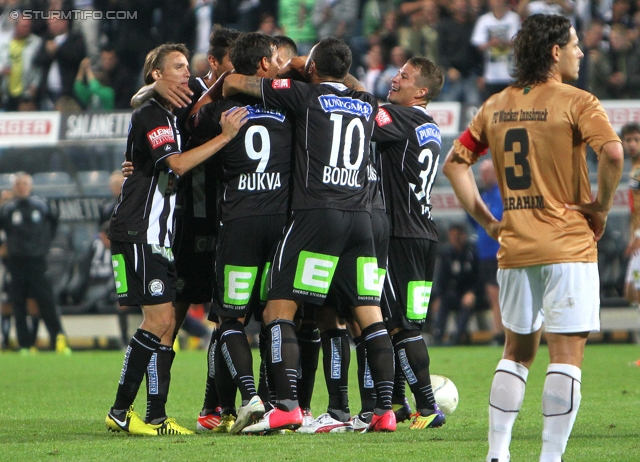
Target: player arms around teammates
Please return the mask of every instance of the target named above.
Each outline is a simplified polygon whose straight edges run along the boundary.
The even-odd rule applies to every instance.
[[[244,106],[249,112],[247,123],[241,128],[238,136],[220,151],[223,171],[223,194],[220,201],[220,214],[221,228],[216,250],[216,281],[212,311],[220,318],[220,335],[216,340],[213,355],[216,383],[222,409],[222,423],[214,431],[236,433],[263,416],[265,408],[256,392],[251,351],[243,325],[260,306],[261,298],[266,302],[266,290],[264,286],[270,261],[287,222],[292,135],[291,122],[278,109],[266,110],[258,98],[238,94],[202,107],[196,117],[193,138],[220,133],[219,116],[231,107]],[[248,33],[240,36],[230,54],[236,73],[274,79],[279,70],[276,43],[272,38],[260,33]],[[236,415],[235,400],[236,386],[242,397],[242,404]]]
[[[566,17],[535,14],[525,20],[514,41],[516,83],[487,100],[449,152],[444,165],[444,173],[449,178],[461,204],[500,244],[498,259],[499,300],[506,337],[504,352],[494,376],[489,403],[489,449],[487,461],[508,462],[512,428],[523,400],[528,373],[537,352],[544,320],[550,358],[542,396],[543,422],[541,462],[560,461],[580,405],[581,365],[588,333],[599,330],[599,281],[596,243],[603,235],[608,215],[621,174],[623,161],[622,146],[598,100],[592,95],[562,82],[577,79],[582,53],[575,30]],[[498,222],[481,198],[470,168],[486,150],[490,147],[504,204],[503,218]],[[599,156],[597,196],[592,201],[584,148],[587,142]]]
[[[112,243],[112,256],[114,263],[114,274],[119,301],[122,306],[142,305],[143,322],[128,346],[115,401],[106,418],[106,425],[111,430],[144,435],[173,434],[188,434],[193,433],[166,416],[165,407],[170,379],[158,377],[157,368],[158,356],[171,352],[175,322],[173,303],[176,287],[175,268],[171,246],[177,175],[182,175],[215,153],[232,139],[243,124],[248,111],[241,109],[223,114],[221,122],[224,128],[219,136],[197,148],[183,153],[172,104],[162,99],[150,99],[133,112],[125,159],[133,163],[134,173],[123,182],[121,195],[112,217],[109,237]],[[189,78],[188,52],[184,45],[171,44],[158,46],[145,58],[144,73],[145,84],[163,78],[186,86]],[[150,384],[165,382],[167,387],[149,387],[162,397],[147,414],[145,424],[133,410],[132,406],[143,377],[148,368]],[[162,373],[169,374],[169,368]]]
[[[382,320],[379,304],[378,270],[373,245],[366,173],[369,162],[368,150],[377,104],[374,97],[368,93],[348,89],[343,83],[351,63],[351,52],[343,41],[331,37],[322,40],[311,50],[305,70],[311,83],[304,83],[286,79],[275,80],[233,75],[224,80],[224,93],[228,96],[241,92],[262,98],[267,109],[282,108],[293,114],[296,124],[292,213],[272,265],[268,300],[263,319],[267,326],[269,367],[275,383],[276,408],[265,415],[262,421],[246,428],[245,432],[266,432],[287,428],[295,429],[302,424],[302,414],[293,382],[298,374],[299,353],[293,320],[300,302],[322,305],[330,287],[347,301],[362,329],[370,359],[371,374],[376,385],[378,400],[370,427],[370,431],[395,431],[395,416],[391,408],[391,394],[393,383],[393,349]],[[331,133],[331,143],[327,143],[327,135]]]

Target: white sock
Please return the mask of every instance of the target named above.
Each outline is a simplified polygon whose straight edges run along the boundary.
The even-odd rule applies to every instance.
[[[509,461],[510,457],[509,448],[513,426],[523,401],[528,374],[528,370],[525,366],[510,360],[502,359],[498,364],[491,388],[489,411],[489,450],[486,462],[496,459],[500,462]]]
[[[542,402],[543,418],[542,450],[540,460],[542,462],[548,462],[561,461],[561,457],[566,448],[567,442],[577,415],[581,399],[581,371],[578,367],[567,364],[552,363],[548,366],[546,378],[543,390]]]

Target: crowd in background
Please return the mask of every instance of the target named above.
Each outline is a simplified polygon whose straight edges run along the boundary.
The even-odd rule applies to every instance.
[[[1,106],[4,111],[57,109],[62,111],[128,109],[130,98],[141,84],[141,69],[146,53],[160,43],[173,42],[185,43],[193,53],[191,67],[194,77],[207,72],[208,39],[213,23],[246,31],[259,31],[269,35],[285,34],[295,40],[302,55],[318,40],[331,35],[342,38],[351,46],[355,60],[351,71],[381,100],[385,99],[389,81],[409,56],[422,55],[437,63],[445,71],[446,83],[438,101],[457,101],[475,106],[511,82],[511,39],[526,16],[538,13],[563,14],[571,20],[579,34],[585,55],[576,85],[593,93],[600,99],[640,99],[640,0],[240,0],[184,0],[151,2],[147,0],[0,0],[0,50]],[[117,17],[128,15],[136,19],[106,19],[117,12]]]

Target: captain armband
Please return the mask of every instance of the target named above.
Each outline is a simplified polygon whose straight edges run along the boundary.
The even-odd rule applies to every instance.
[[[461,144],[468,149],[473,152],[479,155],[485,155],[489,146],[476,140],[472,135],[468,127],[460,136],[458,139]]]

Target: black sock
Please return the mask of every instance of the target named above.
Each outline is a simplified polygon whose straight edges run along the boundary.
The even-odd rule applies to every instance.
[[[5,349],[9,347],[9,338],[11,327],[11,315],[4,314],[0,316],[0,326],[3,338],[2,339],[2,345]]]
[[[300,405],[302,409],[310,409],[319,358],[319,353],[321,345],[320,338],[320,334],[315,324],[303,323],[300,328],[296,333],[300,352],[300,377],[297,384],[299,400]]]
[[[416,331],[405,331],[398,332],[393,338],[394,348],[406,379],[415,398],[417,410],[422,413],[434,410],[435,402],[431,385],[430,372],[430,360],[427,347],[420,332]]]
[[[285,411],[290,411],[298,407],[297,386],[297,381],[298,373],[297,368],[299,364],[299,350],[295,332],[295,326],[292,321],[282,320],[277,320],[267,325],[267,335],[268,343],[267,354],[268,366],[270,370],[270,375],[273,379],[276,393],[276,407]]]
[[[30,345],[36,345],[37,343],[39,326],[40,324],[40,317],[34,316],[29,316],[29,325]],[[53,346],[55,349],[55,342]]]
[[[128,343],[128,314],[129,316],[128,308],[124,309],[120,309],[118,312],[118,320],[121,336],[122,344],[125,345]]]
[[[271,398],[268,384],[266,360],[266,337],[264,325],[261,325],[261,329],[259,335],[259,339],[258,343],[260,356],[261,359],[259,369],[259,380],[257,390],[258,394],[264,403],[269,402]]]
[[[215,343],[214,357],[215,383],[222,413],[236,415],[236,408],[235,404],[237,391],[237,386],[226,364],[222,354],[222,339],[221,341],[222,332],[220,328],[218,338]]]
[[[323,353],[323,365],[326,385],[329,395],[329,402],[328,409],[343,411],[338,419],[338,413],[329,413],[338,420],[342,420],[346,417],[345,414],[350,415],[348,400],[348,373],[350,362],[350,348],[348,336],[346,329],[331,329],[321,333],[321,337]]]
[[[207,377],[204,401],[202,411],[207,414],[215,412],[216,408],[220,407],[220,402],[215,381],[215,366],[214,360],[216,343],[219,338],[219,330],[215,329],[212,334],[208,350],[207,373]]]
[[[397,355],[397,351],[395,351],[395,368],[394,383],[392,401],[393,404],[404,404],[406,397],[406,382],[404,372],[402,369],[401,362]],[[395,343],[394,348],[395,350]]]
[[[220,325],[221,335],[220,339],[221,345],[221,360],[218,364],[222,367],[227,367],[242,397],[242,405],[246,405],[252,397],[257,394],[256,390],[252,364],[252,355],[243,324],[237,320],[226,321]]]
[[[161,344],[151,358],[148,365],[146,374],[147,394],[147,409],[145,422],[156,424],[162,422],[167,417],[166,410],[166,404],[168,396],[171,378],[171,369],[173,361],[175,357],[175,352],[172,347]]]
[[[391,341],[383,322],[376,322],[361,331],[366,346],[367,354],[367,358],[373,380],[375,384],[377,395],[376,406],[374,412],[378,415],[392,409],[392,397],[394,378],[394,353]]]
[[[152,355],[160,344],[160,339],[150,332],[140,329],[138,329],[130,341],[125,354],[123,367],[113,409],[120,410],[126,410],[133,404],[148,365]]]
[[[358,379],[361,402],[361,408],[360,413],[373,412],[377,398],[374,382],[373,382],[368,364],[366,353],[366,347],[361,335],[353,339],[356,347],[356,352],[358,368]]]

